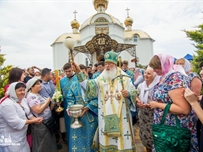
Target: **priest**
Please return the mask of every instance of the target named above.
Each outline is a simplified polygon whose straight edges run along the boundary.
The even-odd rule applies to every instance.
[[[99,140],[98,145],[100,151],[106,151],[129,152],[136,152],[134,141],[134,135],[131,118],[131,111],[135,111],[136,107],[135,106],[135,102],[136,94],[135,89],[128,75],[119,68],[117,67],[118,55],[116,52],[110,51],[105,53],[104,57],[105,61],[105,70],[95,79],[91,80],[87,80],[85,76],[81,71],[79,67],[76,63],[73,63],[73,68],[76,73],[81,85],[86,91],[87,94],[91,94],[93,96],[98,97],[98,112],[99,126],[98,124]]]

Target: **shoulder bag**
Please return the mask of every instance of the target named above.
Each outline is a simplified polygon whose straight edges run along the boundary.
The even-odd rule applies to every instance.
[[[191,139],[191,133],[189,129],[180,127],[180,122],[176,115],[174,115],[174,116],[176,120],[176,126],[172,126],[166,125],[164,124],[166,116],[169,111],[171,104],[167,104],[164,110],[163,116],[162,117],[161,124],[153,124],[152,127],[152,133],[154,141],[154,145],[156,152],[189,152]]]

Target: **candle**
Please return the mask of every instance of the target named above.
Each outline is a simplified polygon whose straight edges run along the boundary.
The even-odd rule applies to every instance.
[[[56,83],[56,87],[59,91],[60,90],[60,86],[59,77],[59,71],[57,70],[55,70]]]

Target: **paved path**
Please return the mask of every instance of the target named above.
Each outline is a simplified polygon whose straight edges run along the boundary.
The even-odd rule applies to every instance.
[[[135,141],[137,152],[145,152],[145,148],[143,146],[139,136],[139,128],[137,124],[134,125]]]
[[[145,148],[143,146],[139,136],[139,128],[137,124],[135,125],[134,126],[135,140],[137,152],[145,152]],[[63,144],[63,148],[58,151],[59,152],[67,152],[67,145],[65,144]]]

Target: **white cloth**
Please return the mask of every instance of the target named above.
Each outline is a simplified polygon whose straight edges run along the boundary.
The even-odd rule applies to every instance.
[[[147,81],[145,81],[138,86],[138,88],[140,92],[140,93],[139,97],[141,101],[143,104],[147,104],[148,102],[149,93],[154,86],[159,83],[160,79],[160,76],[155,76],[154,80],[153,81],[149,86],[148,88],[146,82]]]
[[[184,59],[185,61],[184,67],[183,67],[186,73],[189,73],[191,71],[192,67],[190,62],[188,61],[190,60]]]

